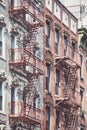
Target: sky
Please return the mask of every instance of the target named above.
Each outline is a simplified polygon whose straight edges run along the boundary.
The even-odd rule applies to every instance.
[[[64,5],[64,0],[60,0],[60,3],[61,1]]]

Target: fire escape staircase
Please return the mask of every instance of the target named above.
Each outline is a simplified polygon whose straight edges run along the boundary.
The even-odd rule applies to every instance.
[[[78,116],[77,115],[77,111],[76,110],[73,112],[69,113],[65,113],[66,118],[65,119],[65,126],[64,124],[65,130],[74,130],[76,128],[76,124]]]
[[[73,63],[70,59],[66,58],[62,58],[58,59],[56,66],[57,65],[61,70],[62,68],[62,72],[63,70],[65,74],[66,72],[67,79],[67,83],[65,87],[64,85],[64,98],[59,99],[56,101],[56,105],[58,108],[58,105],[61,111],[61,108],[64,112],[65,118],[65,124],[64,122],[65,126],[65,130],[74,130],[76,127],[77,113],[79,106],[75,100],[72,100],[73,96],[72,98],[73,95],[71,94],[73,94],[72,89],[74,89],[75,85],[76,77],[77,69],[80,68],[77,64]],[[71,61],[71,65],[70,63]]]
[[[15,68],[19,70],[24,72],[27,76],[29,82],[28,82],[27,86],[24,87],[23,94],[23,104],[25,105],[22,105],[21,112],[16,119],[14,115],[12,118],[13,121],[14,119],[14,122],[20,120],[27,123],[27,124],[31,123],[31,124],[36,126],[38,123],[40,126],[41,120],[40,116],[38,119],[36,116],[37,112],[41,117],[41,113],[42,114],[40,110],[39,111],[35,110],[35,113],[34,110],[32,107],[33,99],[38,97],[37,88],[37,84],[38,76],[43,74],[42,68],[43,64],[42,66],[42,61],[37,57],[33,54],[34,49],[36,45],[36,38],[38,31],[38,30],[42,25],[43,27],[43,22],[41,21],[39,17],[37,17],[34,13],[34,11],[36,9],[37,11],[37,8],[36,8],[34,10],[34,5],[32,8],[31,7],[31,2],[24,1],[24,2],[21,7],[15,8],[14,7],[9,10],[9,14],[13,21],[14,19],[18,24],[23,25],[23,26],[27,31],[27,36],[24,37],[23,44],[24,48],[22,48],[22,53],[23,51],[22,58],[22,62],[20,57],[19,61],[11,60],[11,50],[10,53],[10,58],[9,65],[13,66],[13,68]],[[33,23],[27,22],[24,18],[23,20],[22,14],[28,14],[37,22],[31,22]],[[33,72],[29,72],[25,70],[26,67],[30,67],[32,71]],[[20,53],[20,51],[14,49],[14,53]],[[33,12],[30,12],[29,6],[33,11]],[[41,15],[43,14],[38,11],[35,12],[39,12]]]
[[[27,105],[28,104],[28,106],[32,106],[33,100],[37,96],[37,93],[36,92],[37,92],[37,77],[36,76],[31,78],[31,79],[29,80],[29,83],[28,86],[25,87],[23,91],[23,96],[24,96],[24,103]],[[27,99],[25,98],[28,97]],[[27,100],[27,101],[26,100]],[[26,103],[27,102],[27,103]]]
[[[39,26],[35,25],[31,27],[30,26],[28,33],[28,34],[24,39],[24,44],[23,44],[25,48],[26,49],[30,51],[31,52],[32,52],[35,46],[36,42],[36,37],[38,32]]]
[[[68,75],[67,84],[65,88],[64,89],[64,95],[66,99],[67,97],[70,98],[70,94],[72,97],[72,93],[71,95],[72,91],[73,87],[74,88],[76,77],[77,68],[75,66],[71,66],[69,69]]]

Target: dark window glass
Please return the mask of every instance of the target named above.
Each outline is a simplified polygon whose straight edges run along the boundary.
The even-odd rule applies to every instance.
[[[2,29],[0,27],[0,55],[2,55]]]
[[[66,56],[67,48],[67,38],[64,34],[64,56]]]
[[[50,80],[50,64],[47,63],[46,66],[46,90],[48,90],[49,92]]]
[[[2,110],[2,83],[0,81],[0,110]]]
[[[50,22],[46,21],[46,47],[49,48],[50,46]]]
[[[82,54],[81,56],[80,54],[80,64],[82,67],[83,58]],[[82,77],[82,69],[80,67],[80,77]]]
[[[2,55],[2,42],[0,40],[0,55]]]
[[[85,130],[85,126],[84,125],[80,125],[80,130]]]
[[[58,50],[59,38],[59,30],[57,29],[55,29],[55,53],[58,54]]]
[[[36,98],[34,98],[33,101],[33,107],[36,108]]]
[[[72,57],[74,57],[75,51],[75,44],[76,43],[72,42]]]
[[[84,89],[83,87],[80,87],[80,91],[81,101],[81,103],[83,99]]]
[[[59,111],[56,111],[56,130],[59,128],[59,115],[60,117]]]
[[[46,109],[46,130],[50,130],[50,107],[47,106]]]
[[[58,94],[59,84],[59,79],[60,73],[59,75],[59,70],[56,69],[56,77],[55,90],[55,94],[57,95]]]
[[[15,108],[15,88],[11,88],[11,114],[14,114]]]

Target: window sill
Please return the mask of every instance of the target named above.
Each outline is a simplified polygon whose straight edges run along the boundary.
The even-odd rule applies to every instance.
[[[5,7],[5,3],[1,0],[0,1],[0,7],[1,5],[4,9]]]
[[[84,81],[84,77],[80,77],[80,80],[83,81]]]
[[[6,61],[6,59],[1,56],[0,55],[0,59],[4,61],[5,63]]]
[[[59,97],[59,94],[55,94],[55,97]]]
[[[49,48],[45,47],[45,50],[49,52],[52,52],[51,48]]]
[[[2,110],[0,110],[0,114],[5,116],[7,114]]]
[[[45,88],[45,93],[51,95],[51,91],[46,89]]]

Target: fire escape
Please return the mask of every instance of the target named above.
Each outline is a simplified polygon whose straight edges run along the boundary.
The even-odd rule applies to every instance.
[[[65,51],[67,51],[65,55],[61,57],[62,56],[60,56],[55,59],[56,67],[57,67],[65,74],[66,78],[66,85],[64,85],[63,90],[63,96],[59,98],[56,100],[55,101],[55,107],[60,109],[61,112],[61,109],[64,114],[63,115],[63,120],[64,126],[62,127],[66,130],[72,130],[76,129],[78,122],[77,124],[78,118],[78,112],[80,105],[79,98],[78,100],[79,95],[76,95],[76,85],[77,71],[80,67],[79,62],[79,54],[77,50],[74,51],[74,57],[76,58],[73,58],[70,52],[72,49],[71,47],[67,45],[67,50]],[[74,91],[74,95],[73,93]]]
[[[23,126],[25,125],[27,129],[33,129],[37,126],[41,127],[43,112],[42,110],[35,108],[33,108],[32,103],[34,98],[38,96],[37,91],[37,84],[38,76],[43,75],[43,61],[36,56],[35,55],[33,52],[36,45],[36,38],[39,28],[43,26],[43,3],[41,8],[38,6],[42,3],[39,3],[38,5],[33,2],[35,1],[28,0],[24,0],[20,3],[20,7],[19,5],[15,7],[13,3],[11,3],[11,7],[9,10],[9,14],[10,18],[21,26],[26,30],[26,34],[23,39],[23,48],[19,48],[9,49],[9,69],[12,71],[17,73],[21,75],[25,78],[27,79],[28,83],[24,88],[23,91],[23,102],[12,103],[8,104],[10,105],[10,108],[15,108],[15,112],[10,112],[9,119],[11,124],[14,125],[18,123],[16,122],[22,122]],[[31,16],[32,22],[25,20],[27,19],[23,16],[28,14],[30,18]],[[14,128],[15,130],[15,125]]]

